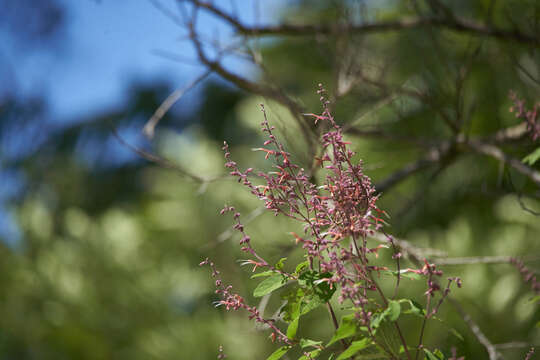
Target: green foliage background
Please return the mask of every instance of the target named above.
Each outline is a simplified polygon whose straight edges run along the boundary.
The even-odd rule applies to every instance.
[[[139,159],[115,164],[112,152],[118,150],[111,128],[139,130],[169,91],[163,84],[131,87],[129,103],[120,111],[98,113],[52,133],[20,157],[3,163],[4,169],[15,172],[22,178],[20,191],[6,203],[22,234],[16,245],[0,243],[0,359],[214,359],[221,343],[230,359],[263,359],[277,348],[242,315],[214,308],[213,282],[206,270],[197,266],[206,256],[214,260],[226,279],[241,293],[250,295],[256,285],[247,269],[240,268],[235,260],[241,259],[236,234],[226,235],[233,221],[217,215],[224,203],[234,205],[247,216],[261,205],[233,180],[222,179],[201,185],[171,171]],[[441,109],[457,120],[456,98],[465,114],[463,134],[480,137],[519,123],[509,112],[508,90],[512,89],[531,102],[540,97],[539,85],[522,72],[521,66],[538,78],[540,70],[539,48],[443,30],[420,29],[364,36],[327,38],[319,41],[306,37],[279,38],[262,47],[264,62],[274,81],[316,114],[320,108],[315,86],[322,81],[331,95],[336,89],[336,54],[344,53],[367,69],[381,63],[390,63],[385,79],[393,90],[405,84],[429,93],[432,107],[399,93],[387,104],[388,93],[370,83],[361,83],[334,105],[336,117],[343,124],[354,122],[363,129],[377,128],[405,138],[422,138],[435,142],[453,136],[436,111]],[[440,168],[433,166],[384,192],[379,205],[391,215],[387,231],[418,246],[440,249],[452,257],[486,255],[532,255],[540,253],[540,219],[521,208],[515,192],[530,194],[523,199],[530,208],[539,210],[538,188],[527,179],[486,156],[456,153]],[[299,140],[299,130],[286,110],[270,100],[239,91],[219,80],[205,83],[201,102],[180,130],[174,117],[165,118],[159,126],[153,150],[199,176],[224,175],[221,145],[224,138],[232,144],[232,156],[242,167],[269,168],[260,154],[250,150],[264,141],[258,129],[262,117],[257,104],[265,103],[271,120],[298,161],[309,167],[306,148]],[[454,293],[491,341],[501,343],[517,341],[540,345],[539,310],[517,270],[507,264],[445,267],[445,275],[462,277],[465,286]],[[375,184],[427,151],[411,142],[350,135],[350,140]],[[246,228],[259,252],[276,261],[288,253],[287,267],[300,257],[289,231],[299,231],[296,225],[266,213],[249,222]],[[431,321],[427,333],[427,343],[447,351],[454,345],[466,359],[487,359],[485,350],[447,303],[439,316],[444,322]],[[294,1],[282,12],[288,21],[332,23],[349,1]],[[16,125],[31,129],[38,123],[44,109],[20,104],[15,97],[0,106],[1,135],[14,134],[14,119],[24,120]],[[526,11],[540,15],[536,1],[498,1],[491,20],[500,27],[509,26]],[[321,310],[301,319],[299,334],[327,341],[332,337],[330,318]],[[407,2],[395,1],[373,12],[373,21],[412,15]],[[452,3],[458,14],[482,20],[490,1]],[[521,159],[539,145],[526,141],[504,148]],[[412,318],[405,323],[406,338],[415,343],[418,322]],[[528,348],[501,350],[507,359],[522,359]],[[406,283],[403,291],[413,293],[418,285]],[[456,79],[465,70],[467,75],[458,89]],[[454,328],[464,337],[461,341],[447,329]],[[526,22],[519,25],[534,34]],[[280,305],[277,298],[268,307]]]

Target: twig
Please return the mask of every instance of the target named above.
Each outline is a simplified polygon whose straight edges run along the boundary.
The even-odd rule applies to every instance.
[[[466,312],[458,301],[449,296],[448,295],[447,299],[453,306],[461,316],[470,329],[473,333],[477,339],[486,349],[488,353],[490,360],[496,360],[501,356],[495,347],[484,334],[478,326],[472,319],[470,315]]]
[[[122,138],[116,129],[112,127],[111,132],[119,142],[138,155],[148,161],[155,163],[160,166],[164,168],[173,170],[188,178],[189,178],[196,182],[203,183],[207,183],[221,178],[221,176],[214,177],[210,178],[204,178],[191,173],[187,171],[177,164],[174,163],[167,159],[161,157],[152,153],[146,151],[131,144]]]
[[[207,77],[211,72],[209,69],[202,74],[197,77],[182,88],[178,89],[173,92],[165,99],[145,125],[142,131],[149,139],[153,138],[156,126],[161,119],[173,105],[183,97],[185,93],[186,93]]]
[[[433,260],[436,265],[459,265],[482,264],[499,264],[510,263],[511,259],[516,258],[511,256],[481,256],[479,257],[461,257],[453,258],[439,259]],[[540,255],[533,256],[528,256],[520,259],[528,262],[540,260]]]
[[[435,147],[428,151],[428,154],[422,158],[414,162],[408,164],[385,179],[375,185],[377,192],[381,193],[392,187],[414,174],[436,163],[440,162],[443,158],[449,154],[452,148],[448,142],[443,142],[441,146]]]
[[[477,152],[494,158],[498,160],[502,161],[507,164],[513,168],[517,171],[528,177],[536,184],[540,187],[540,172],[537,171],[521,162],[520,160],[513,157],[505,153],[494,145],[483,143],[479,141],[475,140],[470,140],[466,143],[470,148]]]

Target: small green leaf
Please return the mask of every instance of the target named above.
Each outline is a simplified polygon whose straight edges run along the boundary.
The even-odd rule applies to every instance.
[[[530,165],[534,165],[540,158],[540,147],[534,150],[534,151],[523,158],[522,161],[523,163],[527,163]]]
[[[284,262],[287,260],[286,256],[285,258],[281,258],[275,265],[275,268],[279,270],[282,270],[284,266]]]
[[[385,310],[388,314],[389,320],[392,321],[396,321],[399,317],[401,309],[399,302],[391,300],[388,305],[388,306],[387,310]]]
[[[406,302],[410,305],[410,309],[405,310],[404,313],[407,314],[412,314],[420,317],[424,317],[425,316],[425,312],[422,306],[422,305],[411,299],[401,299],[400,302]]]
[[[445,359],[444,355],[439,349],[435,349],[435,351],[433,352],[435,356],[439,359],[443,360]]]
[[[280,274],[276,274],[270,277],[269,277],[261,282],[255,289],[253,293],[254,297],[261,297],[283,286],[286,282],[284,276]]]
[[[440,350],[436,349],[433,354],[430,350],[424,348],[423,350],[426,356],[426,359],[431,360],[443,360],[445,359],[444,356]]]
[[[287,333],[286,334],[289,339],[294,339],[296,335],[299,323],[299,321],[300,317],[296,317],[289,325],[287,329]]]
[[[309,262],[307,261],[303,261],[296,266],[295,273],[298,274],[300,273],[307,268],[308,268],[309,264]]]
[[[370,345],[370,341],[368,338],[366,338],[356,341],[353,341],[349,347],[342,353],[339,356],[336,360],[342,360],[347,359],[351,357],[360,351],[364,349]]]
[[[309,347],[317,347],[321,346],[322,342],[323,341],[318,341],[307,339],[301,339],[300,341],[300,345],[302,348]]]
[[[305,355],[301,356],[298,360],[302,360],[315,359],[321,352],[321,350],[319,349],[315,350],[314,350],[310,352],[309,353],[309,357]]]
[[[330,341],[326,346],[329,346],[336,342],[345,338],[353,336],[356,334],[357,326],[352,313],[351,315],[347,315],[342,317],[340,324],[334,335]]]
[[[540,295],[536,295],[538,296],[535,296],[527,301],[529,302],[527,303],[531,303],[540,301]]]
[[[266,360],[278,360],[282,358],[291,348],[290,346],[282,346],[272,353]]]
[[[388,318],[391,321],[396,321],[399,316],[401,311],[401,307],[398,301],[391,300],[388,304],[388,307],[381,313],[377,314],[372,318],[371,325],[373,329],[377,329],[384,320]]]
[[[251,280],[252,279],[260,277],[264,277],[271,276],[271,275],[276,273],[275,272],[271,270],[267,271],[266,271],[259,273],[257,273],[251,276]]]

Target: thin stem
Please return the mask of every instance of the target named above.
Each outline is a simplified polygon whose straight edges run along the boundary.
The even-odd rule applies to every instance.
[[[431,299],[431,295],[432,294],[428,293],[427,298],[427,302],[425,316],[422,325],[420,334],[419,341],[416,351],[415,360],[418,360],[419,353],[421,349],[423,342],[423,336],[425,329],[428,317]]]

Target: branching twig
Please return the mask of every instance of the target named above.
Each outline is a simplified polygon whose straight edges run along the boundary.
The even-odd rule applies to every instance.
[[[207,77],[211,72],[209,69],[189,83],[184,87],[176,90],[168,96],[158,108],[143,128],[143,132],[149,139],[153,139],[155,128],[158,123],[161,119],[174,104],[182,98],[184,94],[190,90]]]
[[[472,319],[470,315],[465,311],[459,302],[450,296],[448,296],[447,299],[461,316],[464,321],[480,343],[485,347],[488,353],[490,360],[496,360],[501,356],[495,347],[484,334],[478,326]]]

